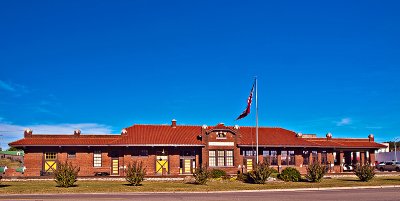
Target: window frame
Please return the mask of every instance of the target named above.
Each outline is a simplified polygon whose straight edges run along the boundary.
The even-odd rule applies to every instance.
[[[45,160],[57,160],[57,153],[55,152],[45,152],[44,155]],[[50,156],[52,157],[49,157]]]
[[[218,149],[214,150],[209,150],[209,156],[208,154],[209,159],[209,163],[208,166],[211,167],[234,167],[234,150],[229,149],[225,150]],[[229,156],[228,157],[227,152],[231,152],[233,156]],[[228,163],[231,164],[233,165],[228,165]],[[212,153],[214,154],[211,154]]]
[[[95,150],[97,151],[93,151],[93,167],[98,168],[98,167],[102,167],[102,152],[99,150]]]
[[[76,151],[68,151],[67,154],[67,158],[71,159],[76,158]]]

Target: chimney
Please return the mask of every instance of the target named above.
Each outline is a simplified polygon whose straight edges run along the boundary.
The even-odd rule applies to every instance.
[[[79,137],[81,133],[81,130],[77,129],[78,130],[74,130],[74,136]]]
[[[123,130],[122,128],[121,135],[127,135],[127,131],[125,128]]]
[[[171,122],[171,126],[172,128],[176,128],[176,124],[177,120],[173,119]]]
[[[25,129],[24,132],[24,137],[27,138],[32,137],[32,132],[34,132],[30,129]]]
[[[368,137],[370,142],[374,142],[374,135],[372,134],[371,133]]]
[[[326,136],[327,140],[331,140],[332,138],[332,134],[330,132],[326,134]]]

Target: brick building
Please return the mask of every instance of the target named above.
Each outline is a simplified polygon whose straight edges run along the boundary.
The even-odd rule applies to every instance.
[[[9,144],[10,146],[20,148],[25,151],[24,164],[26,168],[24,176],[37,176],[49,174],[56,169],[58,162],[67,160],[80,167],[80,176],[92,176],[96,174],[108,174],[123,177],[126,166],[134,161],[142,161],[146,167],[147,175],[169,175],[174,176],[191,174],[197,166],[203,165],[224,170],[231,174],[235,174],[239,171],[250,171],[255,164],[256,127],[225,126],[222,122],[215,126],[197,126],[177,125],[176,120],[172,120],[171,125],[134,125],[122,130],[121,135],[87,135],[81,134],[80,130],[76,130],[73,135],[47,135],[33,134],[31,129],[25,130],[23,139],[18,140]],[[348,169],[349,165],[370,163],[375,164],[375,150],[385,146],[374,142],[373,134],[364,139],[334,138],[329,132],[325,138],[318,138],[314,135],[305,135],[281,128],[259,127],[259,161],[266,161],[273,167],[279,170],[289,166],[296,167],[301,173],[306,173],[306,166],[313,162],[326,164],[330,172],[341,172]]]

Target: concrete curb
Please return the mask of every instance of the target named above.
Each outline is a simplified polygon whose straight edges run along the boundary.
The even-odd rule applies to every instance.
[[[382,186],[365,186],[343,187],[337,187],[315,188],[306,188],[284,189],[274,189],[252,190],[248,190],[226,191],[181,191],[159,192],[120,192],[98,193],[64,193],[42,194],[4,194],[0,195],[0,199],[2,197],[8,196],[19,195],[53,195],[57,194],[57,195],[61,194],[62,195],[79,194],[96,195],[112,195],[121,194],[125,195],[156,194],[200,194],[204,193],[211,194],[216,193],[214,194],[221,193],[240,193],[263,192],[288,192],[315,191],[320,191],[341,190],[345,190],[368,189],[372,189],[395,188],[400,188],[400,185],[386,185]]]

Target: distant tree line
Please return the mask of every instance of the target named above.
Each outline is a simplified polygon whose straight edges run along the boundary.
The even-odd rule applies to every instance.
[[[389,151],[394,151],[395,149],[394,145],[394,141],[388,141],[383,143],[389,143]],[[397,151],[400,151],[400,143],[398,140],[396,144]]]

